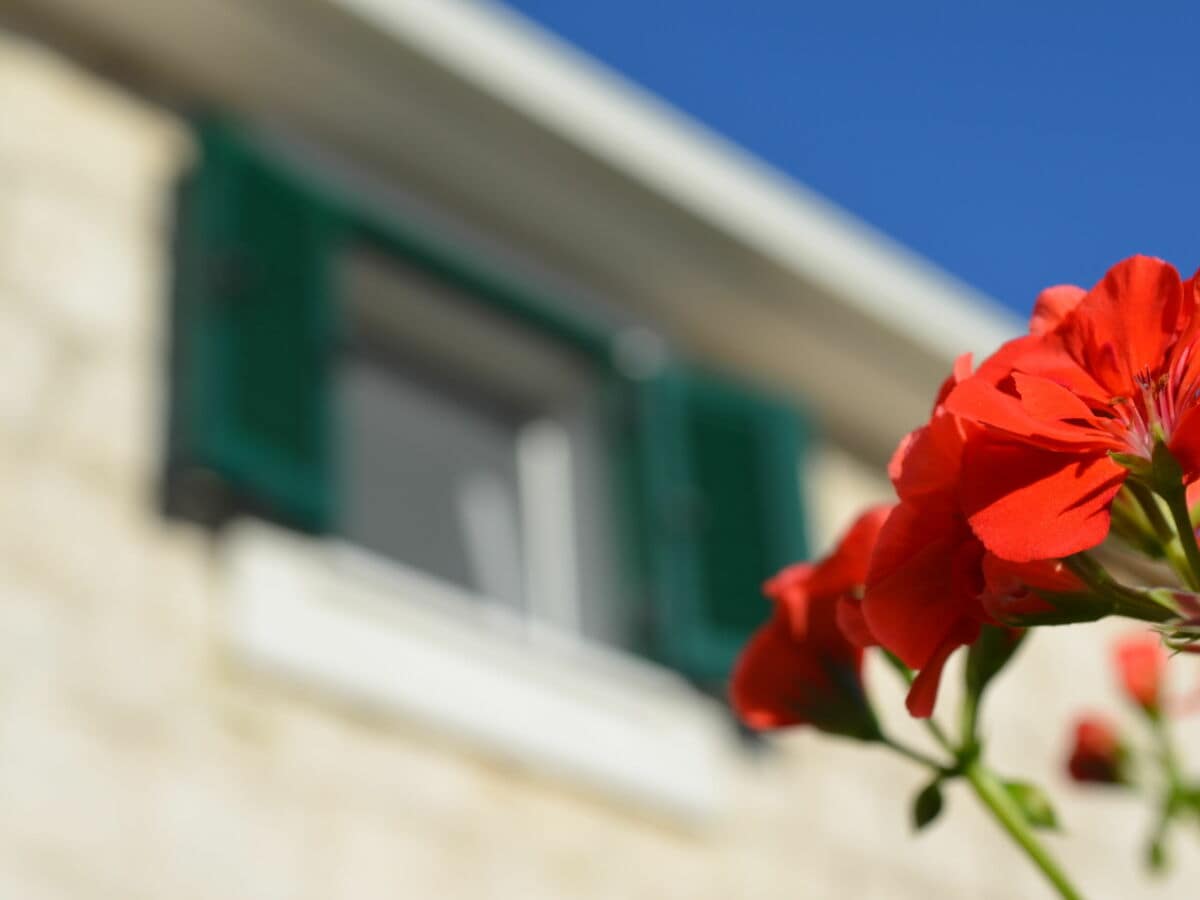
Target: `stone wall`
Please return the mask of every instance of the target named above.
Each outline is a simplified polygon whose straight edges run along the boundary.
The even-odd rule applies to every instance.
[[[650,818],[611,800],[534,773],[520,772],[397,718],[364,714],[243,670],[225,645],[219,568],[207,534],[163,520],[155,511],[154,484],[163,418],[164,240],[170,182],[190,150],[181,122],[86,73],[67,59],[0,32],[0,658],[0,897],[28,900],[471,898],[662,900],[670,898],[999,898],[1047,896],[1037,880],[964,794],[953,789],[945,820],[917,839],[908,832],[907,805],[922,773],[878,751],[805,734],[786,737],[763,752],[739,752],[729,763],[733,785],[721,816],[700,826]],[[1137,806],[1112,795],[1072,793],[1057,775],[1067,716],[1081,702],[1112,707],[1102,628],[1039,635],[1019,672],[1005,679],[989,711],[999,759],[1014,773],[1048,780],[1059,796],[1066,834],[1055,843],[1097,897],[1141,897],[1142,882],[1126,845],[1147,818]],[[1179,837],[1180,873],[1147,896],[1194,897],[1200,850]],[[898,708],[899,694],[884,670],[869,673]]]

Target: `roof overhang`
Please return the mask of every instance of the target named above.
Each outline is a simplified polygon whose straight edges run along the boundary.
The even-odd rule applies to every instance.
[[[489,4],[448,0],[9,0],[24,26],[114,70],[144,90],[215,104],[256,120],[296,129],[386,177],[405,181],[436,202],[501,236],[587,288],[656,322],[691,352],[802,397],[835,434],[873,458],[885,457],[899,435],[925,417],[933,390],[960,351],[988,352],[1016,331],[1018,323],[971,289],[517,17]]]

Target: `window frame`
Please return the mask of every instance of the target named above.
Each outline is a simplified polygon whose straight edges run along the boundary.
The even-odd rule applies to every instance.
[[[741,406],[758,442],[775,451],[780,421],[800,415],[790,403],[760,401],[770,395],[735,381],[720,381],[664,353],[647,366],[629,364],[627,333],[568,309],[540,286],[492,264],[435,227],[401,215],[320,175],[236,123],[217,116],[198,119],[199,164],[183,182],[175,245],[176,271],[172,324],[170,426],[163,495],[166,512],[218,527],[245,513],[312,534],[331,534],[335,523],[337,486],[332,481],[334,416],[326,378],[319,396],[306,398],[325,440],[317,442],[323,472],[270,464],[241,448],[228,408],[237,393],[230,384],[205,385],[229,354],[212,332],[224,326],[205,320],[229,306],[220,278],[237,283],[238,269],[227,257],[247,249],[228,245],[231,238],[252,243],[254,235],[243,234],[247,189],[266,190],[268,202],[291,202],[294,217],[305,220],[292,236],[310,255],[281,251],[275,269],[288,269],[303,255],[312,282],[302,282],[308,320],[310,365],[327,368],[339,325],[332,316],[332,261],[341,250],[357,242],[449,284],[468,302],[502,316],[580,357],[606,383],[614,424],[613,469],[622,484],[614,543],[624,553],[618,586],[646,615],[644,635],[631,650],[675,669],[707,687],[719,687],[747,631],[726,629],[705,620],[698,566],[706,547],[695,528],[679,528],[680,509],[697,490],[686,438],[693,393]],[[758,515],[786,525],[780,547],[772,549],[772,565],[779,566],[807,555],[806,525],[797,516],[776,516],[778,504],[800,503],[799,488],[793,500],[762,497]],[[779,453],[768,453],[774,475],[800,486],[800,459],[780,465]],[[802,418],[786,445],[800,452],[807,437]],[[744,598],[765,618],[769,607],[755,595]],[[258,243],[270,250],[271,234]]]

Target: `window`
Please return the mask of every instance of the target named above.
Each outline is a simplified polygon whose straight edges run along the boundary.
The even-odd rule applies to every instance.
[[[795,409],[758,391],[662,355],[631,352],[645,338],[616,333],[415,222],[390,217],[276,154],[227,123],[200,125],[201,160],[181,192],[176,249],[170,438],[164,494],[168,512],[217,526],[238,516],[257,516],[310,534],[336,536],[527,618],[663,662],[702,684],[720,684],[740,644],[768,611],[758,597],[763,577],[806,554],[799,474],[806,430]]]
[[[611,574],[620,567],[615,552],[611,477],[605,462],[602,380],[592,366],[543,337],[473,303],[446,283],[374,250],[353,246],[342,255],[337,290],[342,337],[333,372],[338,447],[335,480],[340,486],[338,531],[352,542],[464,588],[483,601],[499,603],[531,619],[617,646],[631,646],[636,639],[632,622],[623,621]]]

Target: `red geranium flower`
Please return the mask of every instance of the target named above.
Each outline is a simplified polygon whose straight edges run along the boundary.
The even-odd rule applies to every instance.
[[[1077,617],[1046,601],[1045,596],[1087,596],[1083,584],[1056,559],[1020,564],[989,555],[972,529],[963,508],[964,461],[972,446],[985,435],[983,427],[952,413],[945,403],[966,381],[997,379],[1006,375],[1012,353],[1028,351],[1028,346],[1014,343],[993,354],[972,376],[969,356],[960,357],[938,395],[929,423],[903,439],[888,470],[901,501],[882,530],[867,580],[864,611],[868,625],[881,644],[918,672],[906,702],[911,715],[924,718],[932,714],[942,669],[955,648],[975,642],[982,624],[1019,625],[1073,620]],[[1066,307],[1070,292],[1050,291],[1040,299],[1031,327],[1034,331],[1052,326]]]
[[[982,569],[983,547],[971,530],[959,504],[959,479],[964,446],[977,427],[950,413],[942,402],[947,394],[970,375],[970,358],[961,356],[941,390],[929,423],[904,438],[888,469],[900,501],[882,529],[868,573],[863,609],[867,625],[883,647],[896,654],[908,666],[919,671],[906,702],[913,716],[931,716],[941,672],[950,654],[958,647],[975,641],[982,623],[990,620],[978,601],[984,586]]]
[[[866,739],[878,738],[878,726],[864,692],[861,677],[863,647],[874,643],[861,618],[860,599],[870,555],[880,528],[889,513],[889,507],[874,507],[859,517],[829,557],[815,564],[802,563],[789,567],[767,582],[763,590],[775,604],[772,618],[751,639],[738,660],[732,676],[731,699],[738,716],[753,729],[771,729],[808,723],[823,731]]]
[[[1070,775],[1074,781],[1109,784],[1119,784],[1124,782],[1123,765],[1126,754],[1116,729],[1108,720],[1098,716],[1085,716],[1076,723],[1073,744],[1067,767]]]
[[[1150,460],[1156,441],[1163,440],[1182,466],[1186,483],[1200,475],[1200,355],[1195,352],[1198,327],[1193,281],[1183,283],[1173,267],[1157,259],[1134,257],[1118,264],[1089,292],[1063,286],[1043,293],[1028,336],[1011,342],[997,355],[1003,367],[979,373],[956,387],[945,404],[952,413],[986,427],[985,439],[974,441],[963,458],[963,504],[974,533],[999,557],[1018,562],[1061,557],[1097,546],[1109,532],[1111,503],[1129,472],[1110,455],[1125,454]]]
[[[1121,687],[1129,698],[1149,713],[1157,713],[1160,704],[1163,680],[1168,659],[1167,653],[1158,637],[1152,633],[1142,632],[1121,639],[1115,647],[1115,661]]]

